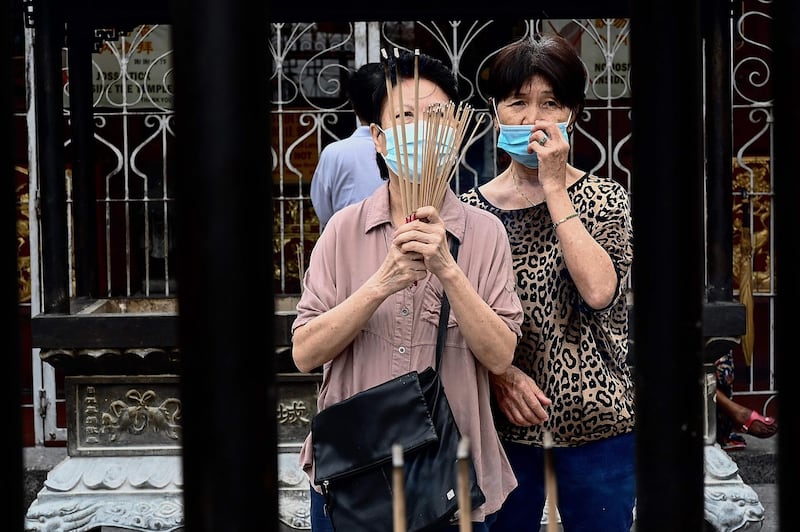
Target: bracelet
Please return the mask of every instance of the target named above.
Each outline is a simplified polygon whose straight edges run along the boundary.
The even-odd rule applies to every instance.
[[[558,221],[553,223],[552,226],[554,230],[560,225],[565,222],[573,218],[579,217],[577,212],[573,212],[565,217]]]

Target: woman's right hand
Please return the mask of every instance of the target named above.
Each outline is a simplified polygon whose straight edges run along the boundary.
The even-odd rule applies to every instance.
[[[414,252],[403,252],[398,245],[392,244],[385,259],[373,277],[374,282],[384,289],[387,296],[404,289],[409,288],[426,277],[428,272],[421,254]]]

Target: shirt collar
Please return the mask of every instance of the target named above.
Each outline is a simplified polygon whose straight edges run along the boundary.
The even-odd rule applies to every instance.
[[[354,137],[371,137],[371,131],[369,125],[359,125],[354,131],[352,135]]]

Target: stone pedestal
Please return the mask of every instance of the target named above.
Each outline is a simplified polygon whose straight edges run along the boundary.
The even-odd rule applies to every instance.
[[[68,457],[50,472],[41,491],[26,514],[25,531],[89,531],[99,527],[139,531],[177,531],[183,528],[182,476],[180,456],[148,457]]]
[[[82,532],[92,530],[130,530],[142,532],[170,532],[182,529],[184,522],[182,461],[182,406],[179,394],[179,365],[177,300],[173,298],[128,298],[91,300],[79,298],[71,301],[69,314],[40,314],[31,319],[33,345],[40,348],[40,359],[65,373],[67,457],[49,472],[42,488],[28,509],[25,521],[25,531]]]
[[[178,378],[174,375],[86,375],[65,377],[68,421],[68,456],[49,472],[42,488],[28,510],[25,522],[25,531],[49,532],[55,530],[80,532],[98,529],[169,532],[181,530],[184,524],[182,492],[183,484],[181,457],[181,403],[178,397]]]

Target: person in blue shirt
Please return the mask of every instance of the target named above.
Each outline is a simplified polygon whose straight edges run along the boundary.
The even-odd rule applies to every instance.
[[[349,137],[330,143],[323,148],[311,182],[311,200],[322,230],[332,215],[343,207],[361,200],[370,195],[379,185],[384,184],[376,159],[377,155],[370,131],[369,123],[379,123],[378,113],[375,109],[375,90],[383,90],[385,73],[381,62],[365,63],[351,75],[348,86],[348,96],[359,125]]]

